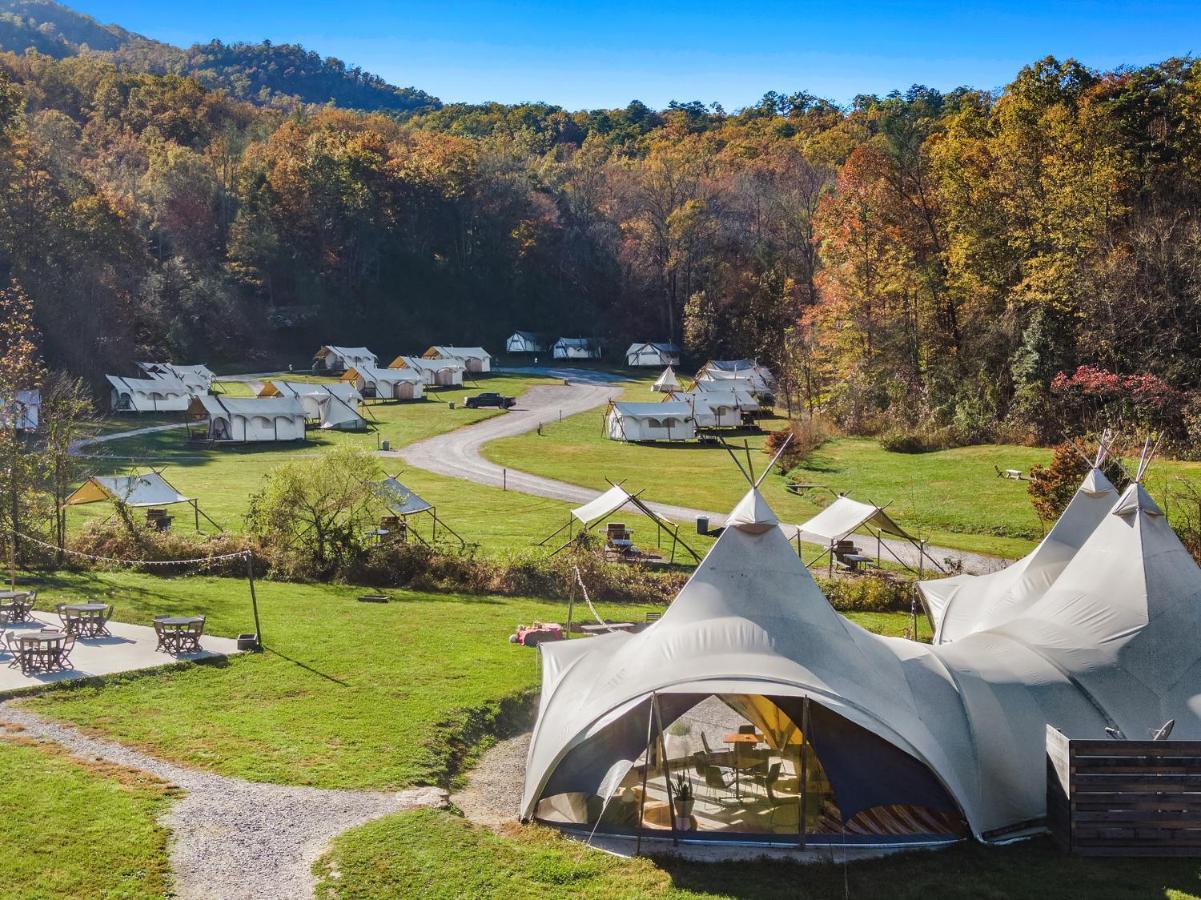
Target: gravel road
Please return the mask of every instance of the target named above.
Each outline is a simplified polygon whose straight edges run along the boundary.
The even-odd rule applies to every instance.
[[[0,722],[18,726],[26,737],[55,742],[80,759],[104,761],[144,771],[186,791],[160,820],[172,832],[171,857],[175,896],[187,900],[286,900],[314,895],[314,881],[310,868],[338,833],[392,812],[425,807],[443,808],[447,803],[446,792],[430,786],[397,792],[341,791],[257,783],[181,767],[110,741],[94,738],[7,703],[0,705]]]
[[[600,491],[513,469],[506,469],[482,456],[481,448],[490,441],[525,433],[565,417],[601,407],[621,394],[621,385],[590,380],[586,382],[571,381],[561,386],[534,386],[520,397],[517,406],[504,414],[417,442],[382,455],[402,458],[408,464],[433,472],[478,483],[576,504],[583,504],[598,496]],[[946,558],[962,560],[965,572],[978,573],[994,571],[1006,562],[990,556],[928,545],[927,554],[940,562]],[[708,517],[714,527],[725,520],[725,513],[661,503],[649,503],[656,513],[673,521],[692,525],[698,517]],[[917,568],[919,553],[914,546],[905,541],[886,539],[882,542],[906,564]],[[599,410],[597,428],[601,427]]]

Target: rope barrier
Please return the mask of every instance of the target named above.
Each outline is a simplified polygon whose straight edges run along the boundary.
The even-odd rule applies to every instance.
[[[606,628],[611,633],[615,631],[596,611],[583,580],[578,566],[573,566],[573,570],[576,580],[580,587],[587,605],[599,624]]]
[[[38,545],[47,549],[94,561],[113,563],[130,566],[184,566],[191,565],[204,566],[217,562],[235,559],[244,559],[252,554],[249,550],[198,558],[175,560],[131,560],[101,556],[51,544],[23,533],[10,530],[10,534],[14,534],[22,539]]]

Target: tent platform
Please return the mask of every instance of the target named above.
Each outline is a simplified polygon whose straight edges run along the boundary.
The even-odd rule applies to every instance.
[[[6,651],[0,661],[0,698],[58,682],[80,680],[101,676],[157,668],[181,662],[219,659],[239,653],[236,640],[205,635],[201,640],[202,652],[175,656],[156,651],[157,639],[153,628],[110,620],[107,626],[112,636],[78,640],[70,656],[74,668],[56,672],[23,674],[18,667],[8,667],[10,659]],[[46,627],[60,627],[56,616],[39,610],[32,622],[4,626],[3,631],[19,633],[36,631]]]

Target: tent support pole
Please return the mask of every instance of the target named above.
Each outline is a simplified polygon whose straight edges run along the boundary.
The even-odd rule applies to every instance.
[[[676,826],[675,802],[673,794],[670,769],[666,750],[661,713],[656,694],[652,694],[652,706],[656,723],[658,752],[663,768],[667,794],[673,845],[678,847],[679,841]]]
[[[262,635],[255,587],[254,572],[254,556],[253,551],[248,551],[246,556],[247,560],[247,575],[255,624],[255,630],[257,643],[260,648],[264,647]]]
[[[828,577],[833,578],[834,554],[834,548],[835,544],[832,540],[829,549],[828,572]]]
[[[199,530],[199,516],[198,503],[195,499],[191,503],[194,510],[194,530],[198,532]]]
[[[543,546],[558,535],[564,530],[571,527],[572,519],[569,514],[567,523],[562,526],[542,540],[535,546]]]
[[[650,762],[650,750],[653,724],[654,720],[653,713],[653,701],[656,694],[652,693],[652,704],[648,706],[648,723],[646,741],[646,747],[641,788],[641,795],[639,799],[639,807],[635,856],[640,855],[642,835],[644,824],[644,813],[646,794],[647,779]]]
[[[806,794],[808,767],[808,747],[810,743],[810,732],[809,696],[805,695],[803,699],[802,716],[802,735],[800,783],[798,793],[798,824],[799,846],[803,851],[806,847],[805,811],[806,803]]]

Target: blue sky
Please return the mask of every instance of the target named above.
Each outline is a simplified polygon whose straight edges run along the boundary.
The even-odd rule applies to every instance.
[[[210,40],[295,42],[374,72],[395,83],[420,87],[449,102],[546,100],[572,109],[623,106],[634,97],[658,108],[673,99],[719,102],[730,110],[753,102],[768,90],[803,90],[844,103],[859,93],[881,93],[918,83],[946,90],[962,84],[983,88],[1001,87],[1025,64],[1044,55],[1071,56],[1097,68],[1141,64],[1201,50],[1201,2],[1120,2],[1116,0],[957,3],[946,0],[852,2],[676,2],[543,2],[539,0],[416,2],[355,1],[342,3],[270,0],[65,0],[76,9],[151,37],[182,45]]]

